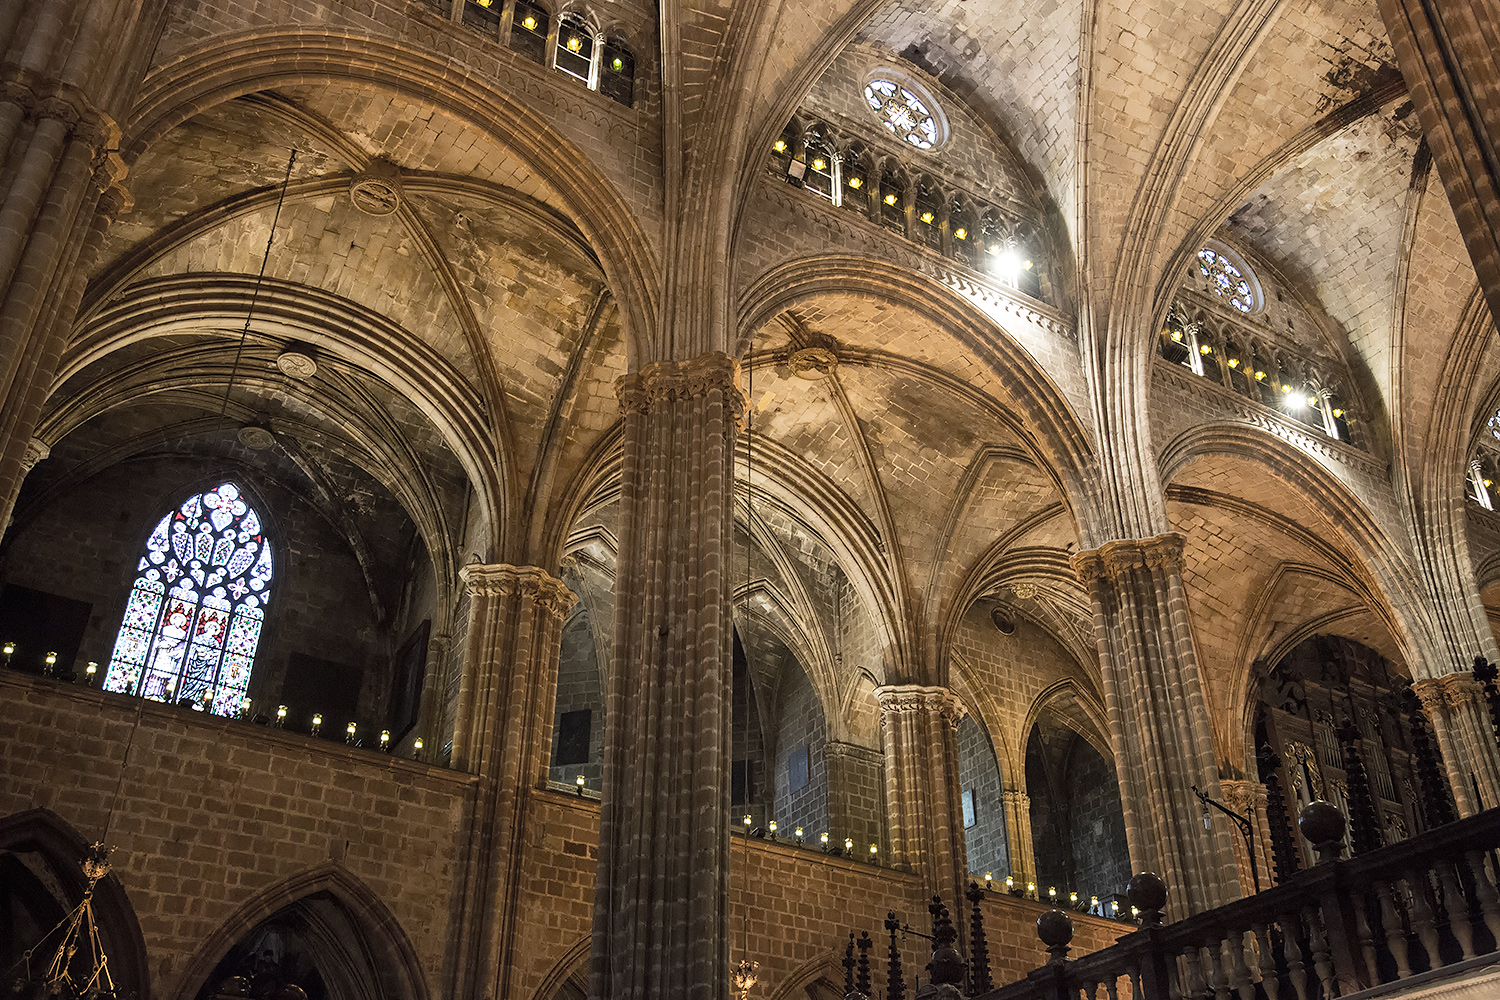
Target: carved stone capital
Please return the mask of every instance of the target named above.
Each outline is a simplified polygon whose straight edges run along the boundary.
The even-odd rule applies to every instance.
[[[531,601],[543,612],[551,614],[560,620],[570,611],[577,599],[576,595],[560,580],[538,567],[503,564],[470,564],[460,569],[460,580],[471,599],[478,597],[505,597],[518,596]]]
[[[736,421],[744,411],[747,401],[740,383],[740,367],[738,362],[727,354],[712,352],[682,362],[668,361],[652,363],[633,373],[620,377],[615,384],[622,411],[647,412],[661,403],[701,397],[715,391],[721,392]]]
[[[1077,553],[1070,560],[1075,573],[1082,583],[1088,584],[1103,579],[1118,581],[1133,570],[1144,568],[1155,570],[1180,570],[1185,537],[1176,531],[1144,539],[1124,539],[1108,542],[1096,549]]]
[[[36,464],[49,456],[50,448],[45,442],[33,437],[28,442],[22,457],[22,466],[23,474],[29,473]]]
[[[1419,698],[1424,708],[1430,715],[1443,707],[1447,702],[1444,692],[1441,678],[1424,678],[1413,681],[1411,686],[1413,691]]]
[[[1235,811],[1244,815],[1254,811],[1264,811],[1268,801],[1268,794],[1265,786],[1261,782],[1244,779],[1221,779],[1220,786],[1227,806]]]
[[[954,729],[959,725],[966,713],[965,705],[946,688],[934,686],[910,685],[883,685],[874,690],[883,718],[892,715],[922,712],[933,712]]]
[[[1453,673],[1436,678],[1446,704],[1451,708],[1455,708],[1478,703],[1483,697],[1483,686],[1470,673]]]
[[[1007,804],[1013,804],[1019,808],[1029,809],[1030,802],[1029,795],[1024,790],[1013,788],[1002,788],[1001,794],[1003,802]]]

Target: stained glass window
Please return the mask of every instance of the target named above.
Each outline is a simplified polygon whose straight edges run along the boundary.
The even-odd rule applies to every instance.
[[[1251,285],[1239,267],[1222,254],[1208,247],[1198,250],[1198,266],[1200,274],[1207,279],[1212,290],[1218,295],[1228,299],[1231,305],[1243,313],[1250,313],[1255,307],[1255,296]]]
[[[260,519],[235,484],[228,482],[186,500],[160,520],[146,542],[106,676],[105,689],[161,700],[190,699],[217,715],[237,714],[246,693],[272,580],[272,555]]]
[[[864,89],[865,100],[890,133],[919,149],[930,150],[938,143],[939,127],[936,119],[922,99],[895,81],[877,78],[869,82]]]

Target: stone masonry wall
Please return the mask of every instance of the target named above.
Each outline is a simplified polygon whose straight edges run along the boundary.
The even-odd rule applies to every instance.
[[[469,777],[400,758],[313,740],[296,734],[10,672],[0,673],[0,726],[10,737],[0,761],[0,817],[37,807],[51,809],[88,839],[103,838],[116,849],[113,864],[141,923],[156,997],[174,997],[184,968],[204,941],[250,901],[296,875],[333,860],[366,885],[389,909],[418,956],[434,996],[442,995],[439,982]],[[115,789],[128,746],[129,755],[117,799]]]
[[[964,828],[969,871],[976,873],[995,872],[1000,880],[1010,869],[1004,806],[1001,796],[1002,786],[995,754],[988,737],[979,723],[967,715],[960,724],[957,733],[961,790],[972,794],[974,825]]]

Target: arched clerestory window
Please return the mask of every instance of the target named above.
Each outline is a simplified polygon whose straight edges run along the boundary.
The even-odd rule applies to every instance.
[[[242,708],[264,619],[273,573],[272,556],[261,518],[232,481],[189,497],[162,517],[146,541],[105,679],[105,689],[163,700],[191,700],[217,715],[233,715]]]

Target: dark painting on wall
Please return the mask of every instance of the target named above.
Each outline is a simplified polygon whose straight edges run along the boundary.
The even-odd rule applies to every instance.
[[[400,742],[417,723],[426,664],[431,625],[431,619],[426,619],[418,626],[401,646],[396,656],[388,725],[394,744]]]
[[[57,653],[55,673],[66,674],[72,671],[92,609],[92,604],[8,583],[0,594],[0,643],[14,643],[11,667],[37,673],[43,673],[47,652]],[[101,670],[107,669],[107,664],[101,663]]]

